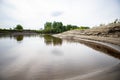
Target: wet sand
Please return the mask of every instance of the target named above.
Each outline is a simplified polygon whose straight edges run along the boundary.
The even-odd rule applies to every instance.
[[[84,39],[91,40],[104,42],[111,43],[117,45],[119,45],[120,47],[120,38],[119,37],[117,38],[108,37],[94,36],[81,35],[77,35],[73,33],[71,34],[69,31],[64,33],[58,34],[53,35],[53,36],[65,39],[73,39],[77,40]]]

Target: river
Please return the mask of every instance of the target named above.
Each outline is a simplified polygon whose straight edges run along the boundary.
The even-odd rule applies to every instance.
[[[104,47],[92,44],[90,44],[87,42],[81,42],[69,40],[63,40],[59,38],[54,37],[49,35],[13,35],[4,35],[0,36],[0,80],[63,80],[67,79],[69,80],[73,78],[73,77],[80,76],[92,73],[98,72],[120,65],[120,55],[115,55],[116,53],[120,53],[111,49]],[[114,80],[120,79],[120,78],[118,78],[119,73],[116,74],[116,75],[112,77],[113,79]],[[112,54],[111,52],[112,50]]]

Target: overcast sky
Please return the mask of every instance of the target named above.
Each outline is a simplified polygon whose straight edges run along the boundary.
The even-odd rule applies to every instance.
[[[29,29],[39,29],[44,27],[44,23],[47,21],[53,22],[54,21],[60,21],[64,23],[62,24],[71,24],[79,26],[90,26],[90,27],[103,23],[108,23],[115,20],[116,18],[120,18],[120,0],[0,0],[0,28],[12,28],[16,26],[14,25],[20,24],[24,26],[24,28]]]

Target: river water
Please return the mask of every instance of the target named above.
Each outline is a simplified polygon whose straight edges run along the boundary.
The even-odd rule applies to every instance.
[[[91,47],[91,44],[84,42],[80,42],[68,40],[64,40],[50,36],[51,35],[13,35],[15,36],[3,35],[5,36],[0,36],[0,80],[62,80],[73,77],[90,73],[97,71],[99,71],[113,67],[119,64],[120,62],[120,56],[116,55],[114,55],[117,52],[113,51],[113,53],[112,51],[113,55],[111,55],[109,48],[103,48],[103,50],[102,51],[102,47],[93,45]]]

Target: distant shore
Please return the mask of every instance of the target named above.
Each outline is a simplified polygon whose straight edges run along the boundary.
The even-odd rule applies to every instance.
[[[34,30],[1,30],[0,33],[0,35],[22,35],[35,34],[39,34]]]

